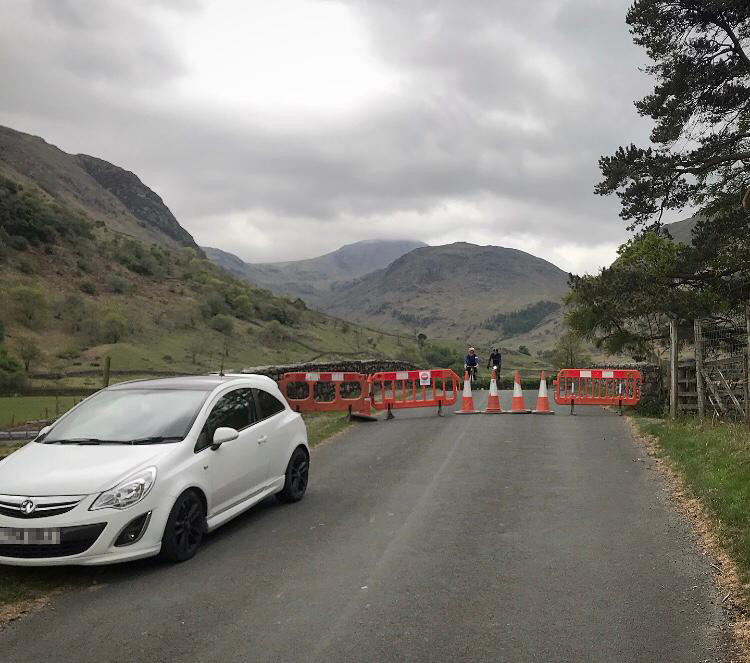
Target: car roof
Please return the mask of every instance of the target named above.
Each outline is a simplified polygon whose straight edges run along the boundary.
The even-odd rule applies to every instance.
[[[224,384],[237,381],[243,378],[263,378],[265,382],[271,378],[252,374],[234,375],[216,375],[183,376],[142,380],[136,380],[120,383],[110,386],[108,390],[130,390],[143,389],[156,390],[160,389],[173,390],[212,391]]]

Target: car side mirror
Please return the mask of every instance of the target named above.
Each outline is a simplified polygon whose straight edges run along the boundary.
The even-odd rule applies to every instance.
[[[48,425],[44,427],[38,432],[36,439],[37,439],[44,436],[51,430],[52,426]]]
[[[227,427],[219,427],[214,433],[211,448],[214,451],[220,448],[221,445],[225,443],[236,439],[240,436],[236,429]]]

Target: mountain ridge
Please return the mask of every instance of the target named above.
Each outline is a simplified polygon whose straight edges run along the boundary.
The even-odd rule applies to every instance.
[[[247,263],[233,253],[212,247],[202,247],[208,259],[236,276],[277,293],[300,297],[312,306],[318,306],[327,295],[332,285],[353,280],[377,269],[385,267],[398,257],[416,248],[427,246],[424,242],[413,240],[383,240],[376,239],[350,243],[320,256],[294,261],[263,263]]]
[[[202,251],[188,231],[182,227],[159,195],[143,183],[137,175],[103,159],[83,154],[70,154],[39,137],[0,125],[0,174],[23,184],[32,184],[40,189],[51,199],[104,224],[113,231],[170,249],[189,247],[202,256]]]

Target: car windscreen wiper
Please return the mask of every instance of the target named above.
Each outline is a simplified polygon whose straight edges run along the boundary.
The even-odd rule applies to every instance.
[[[132,440],[126,443],[134,445],[157,444],[176,442],[182,441],[185,437],[177,436],[151,436]]]
[[[129,444],[129,441],[107,440],[92,438],[68,438],[70,439],[52,440],[46,440],[41,443],[48,444],[62,444],[90,445],[111,444]]]

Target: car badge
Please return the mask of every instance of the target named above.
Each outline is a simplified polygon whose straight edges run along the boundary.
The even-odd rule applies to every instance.
[[[27,516],[30,516],[37,509],[36,505],[34,501],[30,499],[27,499],[21,503],[20,508],[21,512]]]

